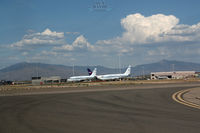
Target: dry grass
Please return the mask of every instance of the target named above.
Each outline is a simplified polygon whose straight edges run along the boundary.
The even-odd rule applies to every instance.
[[[0,86],[0,91],[5,91],[22,90],[31,90],[36,89],[59,88],[66,88],[79,87],[96,86],[100,86],[117,85],[128,85],[145,84],[155,84],[178,83],[182,83],[189,82],[187,83],[194,82],[200,82],[200,79],[184,79],[186,80],[181,79],[179,80],[136,80],[132,81],[132,80],[119,81],[115,81],[93,82],[89,82],[71,83],[56,84],[48,85],[40,85],[34,86],[30,84],[22,85],[8,85]]]

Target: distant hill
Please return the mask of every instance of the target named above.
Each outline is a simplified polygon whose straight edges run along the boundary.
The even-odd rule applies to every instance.
[[[0,70],[0,80],[15,80],[20,81],[27,80],[31,80],[31,77],[40,76],[44,77],[55,76],[60,76],[63,78],[67,78],[71,76],[73,76],[73,67],[71,66],[57,65],[38,63],[31,63],[24,62],[16,64],[15,64]],[[89,67],[92,71],[95,67],[97,67],[98,71],[99,74],[108,73],[116,73],[116,70],[114,69],[106,68],[101,66],[74,66],[74,76],[79,75],[88,75],[87,70],[85,70]]]
[[[31,77],[38,76],[48,77],[51,76],[60,76],[63,78],[67,78],[73,75],[72,66],[57,65],[38,63],[31,63],[24,62],[16,64],[15,64],[0,70],[0,80],[16,80],[20,81],[25,80],[31,80]],[[154,63],[149,64],[139,65],[132,67],[132,76],[134,76],[146,74],[150,74],[150,72],[170,71],[174,70],[175,71],[180,71],[185,70],[189,71],[193,70],[196,71],[200,71],[200,64],[187,62],[177,61],[161,60],[161,61]],[[107,67],[100,66],[74,66],[74,75],[88,75],[87,70],[85,70],[89,67],[92,71],[95,67],[97,68],[97,74],[104,74],[119,73],[119,69],[105,68]],[[126,68],[122,68],[121,72],[124,72]]]
[[[31,77],[36,76],[49,76],[58,75],[63,76],[71,72],[68,70],[70,69],[69,67],[60,65],[53,65],[37,63],[30,63],[22,62],[24,63],[19,63],[8,67],[1,70],[0,71],[0,79],[9,80],[31,80]]]

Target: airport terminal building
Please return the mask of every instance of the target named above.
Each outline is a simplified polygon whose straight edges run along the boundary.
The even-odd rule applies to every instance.
[[[154,79],[181,79],[185,78],[194,77],[196,76],[195,71],[173,71],[169,72],[151,72],[151,77],[152,81]]]

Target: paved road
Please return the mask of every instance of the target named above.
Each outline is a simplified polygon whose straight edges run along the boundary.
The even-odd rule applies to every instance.
[[[124,90],[99,92],[84,92],[60,94],[42,95],[14,96],[0,97],[0,133],[199,133],[200,129],[200,110],[182,105],[172,100],[171,95],[175,92],[184,89],[191,88],[189,87],[171,87],[166,88],[160,87],[161,88]]]

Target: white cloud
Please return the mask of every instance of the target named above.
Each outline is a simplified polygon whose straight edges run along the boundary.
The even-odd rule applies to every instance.
[[[40,56],[50,56],[48,55],[58,56],[58,53],[53,51],[47,51],[45,50],[41,52]]]
[[[162,14],[153,15],[149,17],[145,17],[140,14],[132,14],[134,15],[129,15],[125,18],[121,20],[121,24],[126,31],[127,32],[123,33],[122,39],[131,43],[145,43],[149,41],[157,41],[160,39],[159,36],[161,34],[169,32],[174,26],[178,24],[179,20],[174,16],[170,15],[171,16],[166,16]]]
[[[63,32],[51,31],[49,28],[41,32],[35,32],[31,30],[19,41],[12,44],[9,46],[15,48],[19,48],[19,55],[24,58],[33,61],[61,62],[66,60],[67,57],[68,61],[73,58],[79,63],[83,64],[88,61],[88,57],[93,62],[99,63],[100,61],[105,63],[107,61],[108,64],[112,64],[114,61],[113,59],[119,55],[126,57],[123,61],[127,60],[127,62],[133,61],[142,62],[145,60],[153,60],[166,58],[171,59],[176,59],[183,58],[199,60],[197,57],[199,56],[200,52],[199,46],[200,42],[200,23],[195,24],[193,25],[179,24],[179,19],[172,15],[157,14],[150,16],[144,16],[138,13],[136,14],[131,14],[122,19],[121,20],[121,25],[124,30],[121,35],[107,40],[100,40],[96,41],[93,45],[80,33],[76,32]],[[72,34],[75,39],[70,43],[67,42],[68,36],[70,41]],[[38,47],[35,50],[33,46],[49,46],[47,47]]]
[[[21,47],[29,45],[42,45],[47,44],[45,45],[52,44],[50,45],[55,44],[62,44],[63,42],[64,36],[64,32],[60,32],[52,31],[51,30],[47,28],[47,29],[40,33],[32,33],[25,35],[24,35],[23,39],[10,45],[10,47]]]
[[[75,40],[71,45],[69,44],[62,45],[61,47],[54,47],[54,50],[58,50],[71,51],[79,49],[84,49],[91,50],[95,47],[91,45],[83,35],[80,35],[80,36],[75,39]]]
[[[121,36],[113,38],[114,39],[105,40],[101,40],[97,41],[97,44],[107,44],[117,45],[122,44],[124,45],[129,44],[133,45],[142,44],[155,43],[162,42],[175,41],[173,42],[194,41],[199,41],[200,33],[200,23],[193,25],[192,26],[188,25],[179,24],[179,19],[172,15],[157,14],[152,16],[146,17],[138,13],[137,14],[133,14],[129,15],[122,19],[121,20],[121,25],[125,30],[122,34]]]
[[[175,27],[167,33],[166,34],[165,36],[170,37],[168,38],[173,38],[174,40],[176,39],[178,41],[200,41],[200,23],[190,26],[191,25],[176,25],[176,27]]]
[[[37,33],[37,34],[45,36],[46,34],[46,36],[50,36],[54,37],[63,38],[64,36],[64,32],[59,32],[53,31],[53,32],[49,29],[47,28],[44,32],[40,33]]]
[[[72,45],[75,47],[84,48],[82,47],[92,48],[92,46],[83,35],[80,35],[80,36],[76,38],[76,39],[73,43]]]

